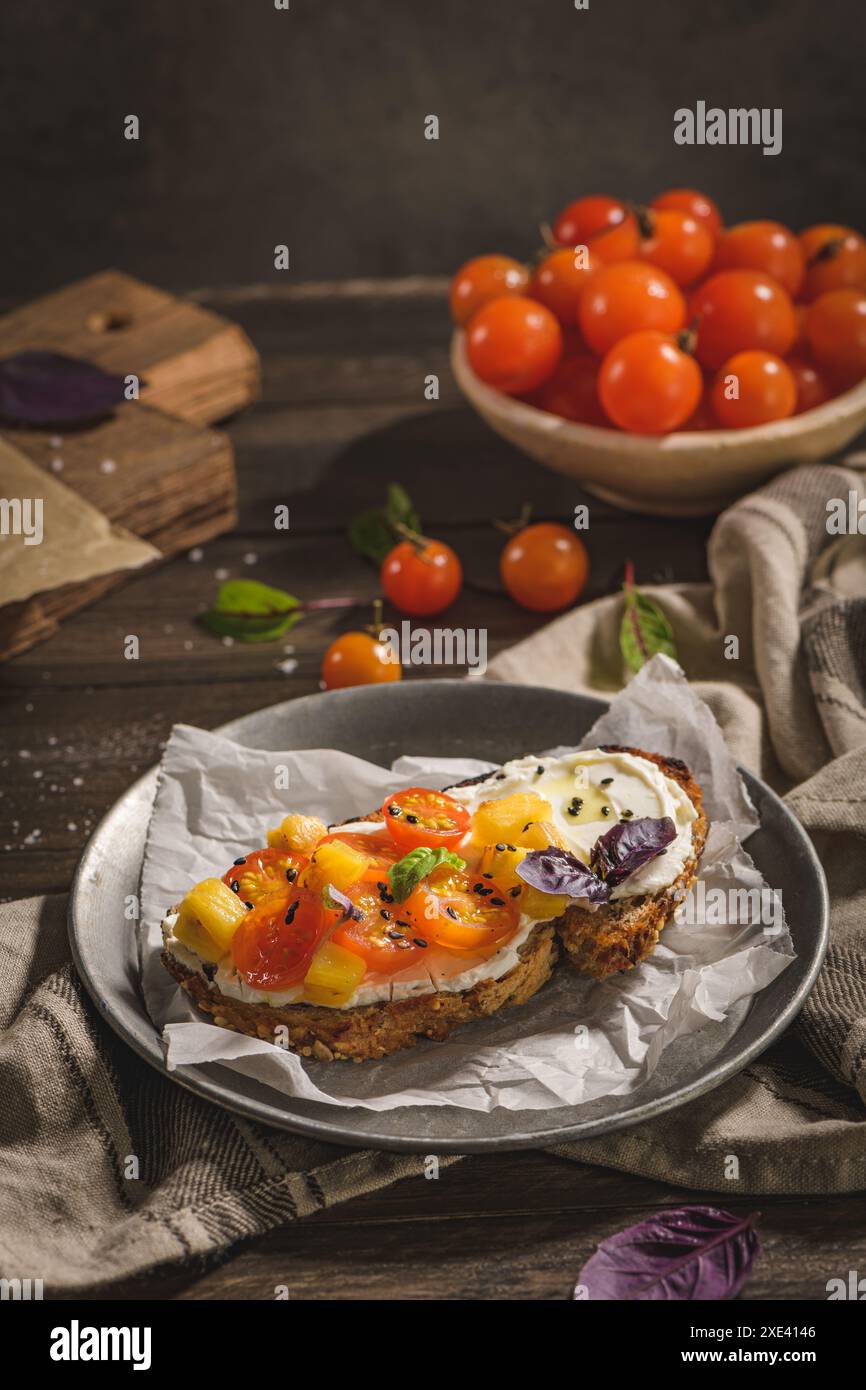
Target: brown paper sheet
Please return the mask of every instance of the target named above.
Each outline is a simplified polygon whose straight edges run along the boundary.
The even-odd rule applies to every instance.
[[[138,568],[160,558],[158,549],[112,523],[97,509],[54,476],[42,470],[6,440],[0,438],[0,606],[25,600],[32,595],[118,571]]]

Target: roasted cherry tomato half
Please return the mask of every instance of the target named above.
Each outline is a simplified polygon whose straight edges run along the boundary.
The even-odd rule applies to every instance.
[[[297,879],[300,872],[308,863],[308,857],[294,851],[272,848],[263,848],[251,852],[234,864],[223,876],[223,882],[235,891],[242,902],[251,904],[255,907],[291,891],[291,886]]]
[[[470,814],[466,807],[444,792],[418,787],[413,787],[393,794],[383,804],[382,811],[388,830],[397,846],[407,852],[419,846],[451,848],[461,840],[469,828]]]
[[[319,894],[291,888],[287,883],[285,896],[267,899],[249,912],[238,928],[232,940],[231,951],[236,967],[243,978],[252,988],[279,992],[303,981],[311,960],[328,924]]]
[[[374,868],[366,873],[345,892],[360,917],[346,917],[345,913],[335,915],[337,923],[330,935],[330,941],[362,957],[370,971],[391,974],[404,969],[427,948],[418,942],[426,940],[419,935],[403,912],[403,905],[394,902],[390,893],[386,872]]]
[[[442,866],[417,887],[401,907],[400,917],[410,921],[417,937],[459,955],[490,954],[517,929],[519,918],[519,907],[514,897],[494,882]]]

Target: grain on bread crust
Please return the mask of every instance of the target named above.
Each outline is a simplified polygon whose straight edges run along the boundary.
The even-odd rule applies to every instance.
[[[695,881],[708,829],[708,820],[702,808],[702,792],[683,761],[617,745],[603,745],[605,751],[631,754],[656,764],[664,774],[680,784],[699,813],[692,826],[692,852],[678,877],[666,888],[657,893],[618,900],[592,911],[573,905],[554,924],[572,967],[580,973],[599,979],[633,968],[651,953],[665,924]]]
[[[238,1001],[217,991],[204,977],[188,969],[167,951],[162,952],[162,962],[199,1009],[211,1015],[215,1024],[251,1036],[279,1042],[302,1055],[324,1061],[350,1059],[356,1061],[378,1059],[415,1044],[420,1037],[443,1041],[457,1026],[528,1001],[549,978],[559,951],[551,924],[539,924],[518,949],[519,963],[499,979],[483,980],[462,993],[439,992],[346,1009],[337,1009],[305,1004],[278,1006]],[[275,1038],[275,1029],[287,1030]]]

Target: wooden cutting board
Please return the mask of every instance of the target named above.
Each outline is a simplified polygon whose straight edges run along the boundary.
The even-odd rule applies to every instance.
[[[237,523],[234,454],[227,435],[200,426],[246,405],[259,394],[259,358],[243,331],[230,321],[115,271],[106,271],[46,296],[0,318],[0,358],[27,350],[51,350],[92,361],[112,372],[138,375],[142,380],[141,400],[123,403],[112,418],[84,431],[3,429],[4,437],[42,468],[50,469],[112,520],[153,544],[165,558],[213,538]],[[38,594],[25,602],[0,606],[0,661],[49,637],[63,618],[132,575],[120,572]]]

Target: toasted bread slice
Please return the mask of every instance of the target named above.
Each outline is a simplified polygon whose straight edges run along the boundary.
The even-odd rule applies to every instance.
[[[702,793],[686,765],[679,760],[618,745],[605,745],[606,751],[628,753],[654,763],[686,792],[698,812],[692,827],[692,852],[678,877],[665,889],[655,894],[625,898],[591,910],[574,905],[554,924],[571,965],[580,973],[599,979],[633,968],[651,953],[665,924],[695,881],[699,862],[708,831],[708,822],[702,806]]]
[[[167,951],[162,954],[163,963],[200,1010],[210,1014],[217,1025],[283,1045],[302,1055],[324,1061],[377,1059],[415,1044],[419,1037],[442,1041],[460,1024],[491,1015],[503,1007],[526,1003],[550,977],[558,952],[552,925],[540,923],[518,949],[519,963],[499,979],[485,979],[463,992],[433,992],[396,1001],[339,1009],[300,1003],[282,1006],[242,1002],[224,995],[202,975],[191,971]]]

